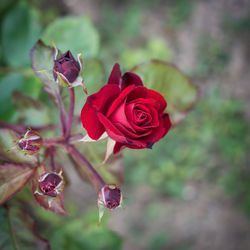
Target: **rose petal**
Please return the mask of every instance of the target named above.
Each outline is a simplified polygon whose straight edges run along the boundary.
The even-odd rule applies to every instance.
[[[121,73],[119,64],[117,62],[113,67],[112,71],[109,77],[107,84],[115,84],[119,86],[120,87],[122,81],[121,77]]]
[[[159,111],[160,113],[164,111],[167,106],[167,104],[163,96],[159,93],[153,90],[149,89],[148,91],[148,95],[147,98],[152,98],[158,101],[160,105],[160,107]]]
[[[96,109],[88,103],[86,103],[83,108],[81,112],[81,119],[83,126],[87,131],[88,134],[90,138],[94,140],[98,140],[101,135],[105,132],[105,130],[102,124],[100,123],[98,118]]]
[[[128,142],[129,140],[129,144],[135,144],[133,143],[137,144],[137,140],[135,143],[134,139],[139,139],[148,135],[152,133],[152,131],[148,129],[147,130],[147,131],[141,134],[133,132],[122,125],[123,124],[118,123],[114,125],[116,125],[116,126],[119,130],[127,139]],[[143,144],[144,146],[144,143],[140,143],[138,140],[138,144],[142,145]]]
[[[120,91],[119,87],[114,85],[106,85],[98,92],[88,97],[86,102],[81,112],[81,118],[83,126],[87,131],[89,135],[93,140],[97,140],[103,134],[105,130],[103,126],[99,121],[98,117],[97,116],[97,112],[103,112],[105,113],[110,104],[115,98],[119,95]]]
[[[106,131],[111,138],[112,139],[116,141],[124,143],[125,142],[127,142],[127,140],[126,138],[116,127],[108,118],[101,113],[98,113],[97,115],[99,119],[99,120],[103,125],[105,127]]]
[[[126,72],[122,77],[122,84],[121,88],[122,90],[131,85],[139,86],[143,86],[143,83],[141,79],[137,74],[129,72]]]
[[[124,100],[132,90],[136,88],[134,85],[132,85],[128,87],[122,91],[118,97],[114,101],[109,108],[107,113],[106,116],[109,117],[118,107]],[[109,84],[108,86],[110,86]]]
[[[126,97],[123,102],[124,103],[121,103],[118,107],[109,118],[109,119],[113,124],[118,123],[120,123],[126,127],[132,130],[133,130],[133,128],[128,121],[126,115],[125,111]]]
[[[168,114],[164,114],[160,120],[160,123],[158,128],[154,129],[153,133],[145,138],[144,138],[147,143],[148,147],[150,144],[152,148],[153,144],[165,136],[171,127],[171,122]]]
[[[129,102],[139,98],[147,98],[148,93],[148,89],[144,87],[139,87],[141,86],[134,88],[133,91],[130,92],[127,98],[127,103],[129,103]]]

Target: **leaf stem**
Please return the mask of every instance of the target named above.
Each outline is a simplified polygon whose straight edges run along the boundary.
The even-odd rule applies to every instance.
[[[68,122],[65,135],[65,138],[68,139],[70,135],[73,119],[74,113],[75,96],[74,88],[68,88],[70,99],[70,105],[69,109]]]
[[[43,144],[44,146],[48,146],[49,148],[49,146],[60,145],[66,145],[66,143],[64,139],[63,138],[55,139],[47,138],[49,139],[43,139]]]
[[[72,145],[69,145],[69,149],[71,150],[72,154],[80,160],[81,160],[81,162],[85,164],[94,175],[99,182],[102,186],[106,185],[105,181],[102,178],[97,172],[87,159]]]

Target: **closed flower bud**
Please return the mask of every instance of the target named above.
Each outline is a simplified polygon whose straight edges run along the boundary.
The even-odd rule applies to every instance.
[[[70,51],[69,50],[53,62],[54,64],[53,74],[56,81],[58,77],[58,73],[62,74],[65,79],[66,79],[68,83],[73,83],[77,78],[81,69],[81,67],[80,63],[76,61]]]
[[[118,187],[114,184],[107,184],[100,189],[98,193],[98,200],[99,218],[99,222],[98,224],[100,225],[101,220],[103,216],[105,208],[113,210],[119,207],[122,207],[122,201],[123,199],[121,191],[119,187]]]
[[[63,189],[64,184],[62,175],[62,171],[59,172],[61,173],[46,173],[42,175],[39,179],[39,186],[42,193],[42,194],[47,195],[52,197],[56,197],[59,193],[60,194]]]
[[[107,184],[99,190],[98,197],[98,202],[105,207],[109,209],[114,209],[120,206],[121,206],[122,198],[122,194],[119,188],[114,184]]]
[[[31,155],[36,153],[39,152],[40,149],[42,145],[42,139],[39,133],[33,130],[29,129],[25,134],[18,142],[18,144],[19,148],[27,154],[29,154]]]

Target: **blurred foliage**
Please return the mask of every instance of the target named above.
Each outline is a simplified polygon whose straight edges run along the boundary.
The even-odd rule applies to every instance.
[[[167,43],[162,39],[158,38],[154,38],[154,39],[149,40],[144,48],[143,47],[132,49],[128,49],[123,51],[121,55],[120,62],[122,66],[126,69],[130,69],[134,66],[138,64],[142,63],[151,59],[160,59],[166,61],[172,61],[173,57],[173,52]]]
[[[188,180],[199,180],[208,179],[214,183],[220,183],[236,201],[236,203],[250,215],[250,204],[249,193],[250,173],[247,167],[249,163],[248,154],[248,150],[250,147],[250,127],[242,112],[244,106],[241,102],[234,100],[224,100],[215,86],[210,92],[206,99],[200,101],[182,124],[170,131],[169,135],[153,147],[153,150],[146,150],[139,153],[128,150],[124,153],[125,159],[125,179],[129,185],[135,185],[148,183],[160,192],[173,196],[181,198],[185,198],[184,188]]]
[[[226,72],[225,71],[226,67],[225,67],[229,61],[229,56],[227,52],[228,44],[223,43],[222,41],[218,41],[212,38],[205,34],[203,34],[200,38],[198,42],[197,51],[197,64],[194,70],[196,75],[200,77],[206,77],[210,74],[221,75]]]
[[[179,28],[179,27],[187,22],[191,16],[193,8],[193,2],[189,0],[175,0],[177,1],[172,1],[170,7],[168,8],[166,22],[167,26],[174,29]]]

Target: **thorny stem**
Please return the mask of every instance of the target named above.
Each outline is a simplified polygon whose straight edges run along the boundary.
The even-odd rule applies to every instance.
[[[69,109],[68,122],[66,130],[65,138],[66,138],[67,140],[70,135],[72,124],[74,112],[75,97],[74,88],[68,88],[70,99],[70,105]]]
[[[105,181],[102,178],[97,172],[87,159],[72,145],[69,145],[69,149],[71,150],[72,154],[80,160],[81,160],[81,162],[85,164],[88,168],[94,175],[98,181],[99,181],[102,186],[106,185]]]

